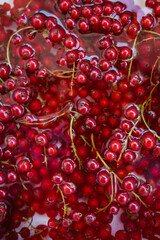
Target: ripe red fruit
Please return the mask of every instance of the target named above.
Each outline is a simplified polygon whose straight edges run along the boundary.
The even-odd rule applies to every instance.
[[[114,139],[113,141],[112,139],[109,145],[111,151],[116,152],[114,153],[120,152],[121,148],[122,148],[122,144],[121,141]]]
[[[135,191],[136,187],[137,189],[138,183],[138,182],[136,178],[132,176],[128,176],[124,178],[122,184],[123,189],[129,192]]]
[[[58,5],[60,9],[63,13],[67,13],[69,10],[71,6],[71,1],[69,0],[61,0]]]
[[[101,170],[101,171],[97,173],[97,179],[98,183],[102,186],[104,186],[109,182],[110,178],[110,173],[109,172],[105,170]]]
[[[156,16],[159,17],[160,17],[160,3],[158,2],[157,2],[154,7],[154,11]]]
[[[149,132],[145,132],[142,136],[141,138],[142,146],[147,149],[149,150],[154,148],[154,147],[156,143],[156,139],[153,134],[154,133]]]
[[[49,38],[52,42],[57,43],[61,42],[61,41],[65,35],[65,33],[64,29],[60,26],[59,25],[54,27],[50,30],[49,37]]]
[[[154,19],[152,15],[148,14],[147,16],[142,17],[141,24],[142,28],[147,29],[151,29],[154,23]]]
[[[116,197],[117,201],[120,205],[126,205],[127,204],[129,200],[129,196],[127,192],[119,191],[121,192],[118,192]]]
[[[135,120],[138,116],[139,112],[137,107],[135,106],[129,106],[125,111],[125,117],[130,120]]]
[[[132,50],[130,48],[123,46],[125,47],[121,47],[119,53],[119,55],[118,55],[120,59],[124,60],[128,59],[132,57]]]
[[[11,69],[8,63],[4,63],[0,64],[0,78],[4,79],[8,78],[11,72]]]
[[[0,109],[0,120],[4,122],[7,121],[9,121],[12,117],[12,115],[11,108],[7,106],[1,106]]]
[[[45,25],[46,16],[42,13],[37,13],[33,15],[31,19],[31,23],[34,28],[37,29],[42,29]]]
[[[27,158],[23,158],[25,159],[20,160],[17,165],[18,171],[23,172],[28,172],[31,168],[31,163],[29,159]]]
[[[26,44],[21,47],[20,48],[19,53],[23,60],[24,58],[25,60],[30,58],[34,55],[35,51],[34,50],[29,44]]]

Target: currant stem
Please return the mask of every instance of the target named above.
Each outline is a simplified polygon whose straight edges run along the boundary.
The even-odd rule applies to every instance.
[[[72,76],[71,75],[67,76],[64,75],[66,74],[70,74],[68,73],[72,74],[71,73],[73,74],[73,71],[69,71],[57,70],[52,71],[45,66],[40,62],[38,63],[44,68],[52,75],[56,77],[63,78],[71,78]]]
[[[2,79],[1,77],[0,80],[2,83],[2,84],[6,84],[5,83]]]
[[[7,61],[9,65],[11,65],[10,58],[10,50],[9,47],[10,49],[10,44],[12,39],[14,35],[24,30],[30,29],[34,29],[33,28],[32,26],[28,26],[23,28],[22,28],[18,30],[10,36],[10,37],[7,44]]]
[[[121,151],[117,160],[116,159],[117,164],[120,160],[124,151],[126,148],[128,141],[130,138],[133,131],[140,120],[141,116],[139,116],[137,120],[134,124],[130,132],[128,133],[127,138],[126,137],[124,144],[123,142],[123,147]]]
[[[41,97],[39,93],[38,92],[38,97],[41,103],[44,104],[44,101]]]
[[[94,137],[92,132],[91,137],[92,146],[96,153],[98,158],[99,158],[106,168],[107,169],[110,171],[111,171],[110,167],[107,165],[97,150],[94,142]]]
[[[71,81],[71,97],[73,94],[73,85],[75,72],[75,61],[73,64],[72,76]]]
[[[91,147],[91,145],[86,139],[83,135],[80,135],[80,136],[85,143],[86,144],[90,147]]]
[[[47,162],[47,156],[46,151],[46,147],[44,145],[44,162],[47,168],[48,163]]]
[[[19,179],[22,185],[25,190],[29,190],[28,189],[25,185],[21,177],[19,175]]]
[[[160,34],[156,32],[148,30],[143,30],[143,32],[154,34],[160,37]]]
[[[131,74],[132,65],[134,57],[132,57],[132,58],[129,65],[128,74],[127,80],[128,82]],[[139,34],[139,32],[136,36],[136,37],[133,44],[133,51],[134,51],[137,41]]]
[[[114,185],[113,174],[115,174],[111,172],[111,195],[110,202],[107,204],[108,205],[103,208],[96,209],[98,210],[97,213],[102,212],[100,211],[105,211],[110,205],[113,201],[114,199]]]
[[[75,156],[79,163],[79,168],[81,169],[82,164],[80,159],[77,154],[76,148],[73,140],[73,134],[72,129],[73,131],[73,126],[74,116],[71,117],[70,126],[70,130],[69,128],[70,131],[71,145]]]
[[[149,102],[149,110],[151,110],[152,98],[153,91],[154,91],[159,84],[160,82],[157,82],[156,84],[152,89],[149,96],[150,101]]]
[[[60,192],[62,199],[64,207],[63,208],[64,212],[63,217],[64,219],[67,212],[67,208],[64,195],[59,185],[58,186],[58,191]]]
[[[151,38],[147,38],[142,40],[137,43],[137,45],[141,44],[143,42],[151,40],[155,40],[160,39],[159,37],[149,37]]]
[[[141,198],[140,198],[138,194],[136,194],[133,190],[132,194],[147,208],[148,206],[147,207],[146,202],[145,204]]]
[[[152,87],[152,83],[153,75],[154,70],[160,58],[160,56],[158,56],[153,66],[150,77],[150,89]]]
[[[31,227],[35,232],[36,235],[38,235],[42,232],[44,231],[42,230],[40,230],[36,228],[32,225],[32,221],[30,222],[27,218],[23,217],[22,219],[30,225],[28,227],[32,226]],[[42,235],[40,235],[41,239],[44,240],[45,240]],[[47,226],[46,228],[48,228]],[[33,219],[32,218],[32,220],[33,220]]]
[[[0,163],[11,166],[12,167],[15,169],[17,168],[17,166],[13,164],[9,164],[8,162],[9,160],[5,161],[0,161]]]
[[[50,114],[46,119],[46,116],[37,116],[35,117],[36,121],[36,122],[26,122],[22,120],[16,120],[16,122],[27,125],[34,125],[32,126],[44,125],[50,123],[54,121],[58,118],[59,118],[68,113],[71,112],[72,106],[73,108],[72,103],[70,103],[66,105],[63,109],[58,112],[54,114]],[[67,108],[69,110],[65,111],[63,111]],[[37,122],[39,121],[40,121],[42,122]]]
[[[30,4],[31,4],[33,0],[30,0],[26,6],[25,8],[28,8]]]
[[[141,111],[141,116],[145,125],[149,131],[153,133],[153,135],[157,137],[157,139],[159,139],[160,141],[160,136],[158,135],[157,134],[157,133],[150,128],[146,121],[144,116],[145,106],[149,104],[147,103],[152,100],[150,99],[148,100],[147,100],[142,104]]]

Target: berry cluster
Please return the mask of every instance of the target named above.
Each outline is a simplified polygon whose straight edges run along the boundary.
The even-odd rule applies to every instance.
[[[43,240],[47,239],[60,240],[83,240],[87,239],[96,240],[140,240],[144,239],[158,240],[160,236],[160,104],[160,61],[160,3],[156,0],[146,0],[147,15],[131,1],[85,0],[14,0],[13,9],[8,3],[0,4],[0,136],[0,239],[11,240],[23,239],[28,240]],[[35,218],[40,218],[41,224],[35,224]]]

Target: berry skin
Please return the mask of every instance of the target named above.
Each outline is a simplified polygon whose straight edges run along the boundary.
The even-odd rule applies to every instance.
[[[126,47],[121,47],[121,49],[120,49],[118,57],[123,60],[124,60],[128,59],[132,57],[132,50],[130,48]]]
[[[71,49],[76,46],[76,42],[77,44],[76,39],[74,36],[70,35],[71,36],[67,36],[64,40],[64,43],[65,47],[69,48],[70,49]]]
[[[97,175],[97,179],[98,183],[102,186],[104,186],[108,183],[110,179],[110,175],[107,171],[104,170],[100,171]]]
[[[35,59],[31,58],[33,59],[29,59],[26,64],[26,67],[28,71],[33,72],[34,72],[38,69],[39,65],[38,61],[39,60]]]
[[[61,168],[65,173],[69,174],[73,173],[73,172],[75,168],[75,164],[73,160],[68,158],[66,160],[65,158],[62,162]]]
[[[136,191],[134,190],[137,188],[138,182],[136,178],[131,176],[128,176],[124,178],[123,181],[122,185],[124,190],[126,190],[128,192]]]
[[[26,89],[22,88],[17,88],[13,93],[13,98],[16,102],[20,104],[25,103],[28,101],[29,97],[29,93]]]
[[[138,192],[140,196],[145,197],[149,195],[151,188],[149,184],[146,184],[144,183],[140,185],[138,189]]]
[[[45,25],[47,29],[50,29],[56,26],[57,24],[57,19],[53,17],[47,17],[46,22],[45,20]]]
[[[69,0],[61,0],[58,5],[60,9],[62,12],[63,13],[67,13],[69,10],[71,6],[71,1]]]
[[[89,25],[87,21],[86,20],[82,20],[82,19],[78,22],[79,30],[83,32],[87,32],[89,29]]]
[[[102,31],[106,33],[110,31],[111,30],[112,20],[109,18],[102,18],[100,24]]]
[[[66,57],[67,64],[68,62],[69,64],[72,63],[76,62],[78,58],[78,52],[75,50],[74,50],[67,52]]]
[[[136,201],[131,201],[130,203],[129,201],[128,208],[129,212],[132,214],[137,214],[140,210],[140,206],[138,202]]]
[[[0,201],[0,223],[3,223],[5,221],[7,213],[7,209],[8,211],[6,203],[2,201]]]
[[[129,200],[129,196],[127,192],[120,191],[122,192],[118,192],[116,197],[117,201],[120,205],[126,205],[127,204]]]
[[[131,150],[135,151],[139,151],[141,146],[140,143],[140,141],[139,140],[135,138],[136,139],[132,139],[128,144],[128,146]]]
[[[111,162],[117,159],[117,157],[116,153],[113,152],[109,150],[106,150],[104,153],[104,158],[109,162]]]
[[[21,59],[26,59],[24,60],[31,58],[34,54],[35,53],[34,50],[30,45],[26,44],[27,45],[23,45],[20,49],[19,52],[21,57],[23,58]]]
[[[43,146],[45,146],[46,145],[48,141],[46,135],[44,134],[40,134],[36,136],[35,137],[35,141],[38,145]]]
[[[160,17],[160,3],[158,2],[157,2],[154,7],[154,12],[157,17]]]
[[[110,146],[110,150],[116,153],[120,152],[121,148],[122,148],[122,144],[121,141],[114,139],[113,141],[112,139],[109,145]]]
[[[42,13],[36,13],[36,14],[32,16],[31,21],[32,26],[36,29],[42,29],[45,25],[46,16]]]
[[[64,29],[60,26],[56,26],[51,29],[49,34],[49,38],[52,42],[57,43],[61,42],[61,41],[65,35]]]
[[[73,194],[76,190],[76,186],[71,182],[67,182],[62,185],[62,190],[65,195],[69,195]]]
[[[10,108],[6,106],[1,106],[0,109],[0,120],[3,122],[11,120],[12,116],[12,113]]]
[[[17,141],[16,137],[15,137],[11,135],[12,136],[7,137],[7,143],[8,147],[13,148],[15,148],[17,145]]]
[[[100,166],[99,165],[98,161],[95,159],[89,159],[87,162],[87,166],[89,170],[94,172],[98,170]]]
[[[147,29],[147,30],[151,29],[154,23],[154,18],[149,14],[146,16],[142,17],[141,24],[142,28]]]
[[[110,38],[104,37],[100,39],[99,42],[99,48],[105,49],[111,46],[111,40],[109,39]]]
[[[134,38],[138,32],[140,27],[138,22],[131,22],[128,26],[127,31],[128,35],[132,38]]]
[[[4,79],[8,78],[11,72],[11,70],[10,66],[6,63],[2,63],[1,65],[0,63],[0,78]]]
[[[31,168],[31,164],[29,159],[27,158],[23,158],[25,159],[20,160],[17,165],[18,171],[23,172],[28,172]]]
[[[112,24],[112,27],[111,27],[113,34],[118,35],[122,32],[123,28],[121,22],[117,20],[114,20]]]
[[[109,2],[109,1],[104,5],[103,10],[104,15],[111,15],[114,9],[114,7],[112,3],[113,2]]]
[[[131,106],[127,108],[125,112],[125,117],[130,120],[135,120],[138,116],[139,113],[137,107],[135,106]]]
[[[106,49],[104,53],[104,57],[111,61],[115,60],[117,57],[117,52],[115,48],[111,47],[107,49]]]
[[[48,147],[47,148],[47,153],[48,155],[53,157],[57,156],[58,152],[58,147],[55,145],[53,144]]]
[[[149,150],[154,148],[154,147],[156,143],[156,139],[152,133],[150,132],[146,132],[142,135],[141,140],[141,142],[143,147]]]

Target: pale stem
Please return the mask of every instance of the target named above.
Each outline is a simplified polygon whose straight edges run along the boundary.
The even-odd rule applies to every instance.
[[[75,71],[75,61],[73,64],[72,76],[71,81],[71,96],[73,93],[73,84]]]
[[[105,211],[111,204],[113,202],[114,198],[114,185],[113,174],[111,171],[111,197],[109,203],[107,204],[108,205],[102,208],[97,209],[98,211],[97,212]]]
[[[114,174],[114,176],[115,176],[117,180],[121,183],[123,182],[122,179],[119,178],[116,173],[114,173],[104,161],[103,159],[98,152],[95,146],[93,136],[93,132],[91,135],[91,140],[93,148],[96,152],[97,153],[98,153],[97,155],[102,162],[106,168],[107,169],[111,172],[112,175],[113,173],[112,178]],[[137,198],[138,198],[141,203],[146,207],[147,207],[147,206],[135,192],[132,192],[133,195]],[[108,207],[111,203],[111,200],[109,203],[105,208],[106,210]],[[111,199],[114,198],[114,193],[112,193],[111,198]],[[111,180],[111,184],[114,184],[113,183],[113,177]],[[113,186],[114,185],[112,185],[112,189],[114,189]],[[137,122],[139,119],[138,117]],[[103,208],[102,210],[104,210]],[[99,213],[99,210],[98,211]]]
[[[97,150],[94,142],[94,137],[92,132],[91,136],[91,140],[93,149],[95,150],[98,158],[99,158],[106,168],[107,169],[110,171],[111,171],[110,167],[107,165]]]
[[[70,132],[70,134],[72,149],[73,151],[75,156],[79,163],[79,168],[81,168],[82,164],[80,158],[78,157],[76,149],[73,138],[73,128],[74,116],[71,117],[70,126],[70,130],[69,128]]]
[[[23,217],[23,220],[29,224],[28,228],[30,225],[31,227],[35,232],[36,235],[38,235],[42,232],[44,231],[42,230],[37,229],[31,224],[33,223],[29,222],[29,220],[27,218]],[[40,235],[41,239],[44,240],[45,240],[42,235]],[[46,228],[48,228],[47,226]]]
[[[132,58],[129,65],[128,74],[127,80],[128,82],[130,77],[132,66],[132,65],[134,57],[132,57]],[[134,53],[134,52],[137,41],[139,34],[140,33],[138,33],[134,41],[133,46],[133,55]]]
[[[151,100],[147,100],[142,104],[141,111],[141,116],[145,125],[149,131],[153,133],[153,135],[157,137],[157,139],[159,139],[160,141],[160,136],[154,131],[149,127],[146,121],[144,116],[145,106],[149,104],[147,103]]]
[[[2,84],[6,84],[5,83],[1,77],[0,80],[2,83]]]
[[[30,4],[31,4],[33,0],[30,0],[26,6],[25,8],[28,8]]]
[[[70,112],[72,107],[72,106],[71,102],[70,104],[68,104],[61,110],[58,112],[54,114],[49,115],[48,118],[43,119],[43,116],[36,116],[35,119],[36,117],[37,122],[30,122],[26,122],[22,120],[17,120],[15,121],[22,124],[31,125],[36,125],[34,126],[40,125],[44,125],[52,122],[58,118],[61,117],[66,114]],[[67,107],[68,109],[68,105],[71,107],[67,110],[68,111],[63,112]],[[42,121],[43,122],[39,122],[37,121]]]
[[[10,58],[10,44],[12,39],[14,35],[24,30],[30,29],[34,29],[33,28],[32,26],[29,26],[22,28],[18,30],[10,36],[10,37],[7,44],[7,61],[9,65],[11,65]]]
[[[139,116],[137,120],[134,124],[130,132],[128,133],[127,138],[126,137],[124,144],[123,142],[123,147],[121,151],[117,160],[115,161],[119,162],[121,158],[123,153],[126,148],[128,141],[130,138],[133,131],[140,120],[141,116]]]
[[[29,190],[28,189],[25,185],[21,177],[19,176],[20,181],[22,185],[25,190]]]
[[[44,68],[52,75],[56,77],[63,78],[71,78],[71,75],[67,76],[64,75],[66,74],[73,74],[73,71],[67,70],[69,71],[57,70],[52,71],[45,66],[40,62],[38,63]]]
[[[160,56],[158,56],[153,66],[150,77],[150,89],[152,87],[152,83],[153,75],[154,70],[160,58]]]
[[[90,147],[92,146],[90,144],[83,135],[80,135],[80,136],[85,143],[86,144]]]
[[[46,147],[44,145],[44,162],[47,168],[48,163],[47,162],[47,156],[46,151]]]
[[[67,209],[64,195],[59,185],[58,186],[58,191],[60,192],[62,199],[63,205],[64,205],[63,209],[64,211],[63,218],[64,218],[67,212]]]

